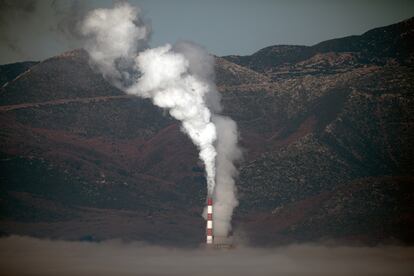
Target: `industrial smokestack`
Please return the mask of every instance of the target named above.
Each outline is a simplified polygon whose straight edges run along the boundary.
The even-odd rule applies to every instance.
[[[207,216],[206,235],[206,241],[207,245],[209,245],[213,244],[213,202],[212,198],[209,197],[207,201]]]
[[[206,234],[206,244],[208,248],[219,249],[230,249],[234,248],[233,241],[233,237],[227,235],[223,236],[217,235],[215,233],[213,218],[213,199],[209,196],[207,200],[207,213]]]
[[[199,158],[203,161],[206,173],[208,205],[207,234],[207,243],[214,243],[213,236],[220,237],[227,237],[231,230],[231,219],[233,210],[238,204],[236,196],[235,178],[238,174],[234,163],[242,156],[237,144],[238,138],[237,124],[232,120],[219,114],[222,110],[220,99],[220,95],[214,82],[214,57],[201,47],[190,42],[181,42],[174,45],[167,44],[156,48],[147,48],[151,29],[140,16],[141,10],[125,2],[119,2],[111,9],[97,9],[89,13],[81,24],[81,32],[85,39],[85,48],[89,53],[92,66],[100,71],[105,79],[126,93],[144,98],[149,98],[156,106],[169,110],[170,115],[181,122],[181,130],[188,135],[199,150]],[[213,197],[215,214],[213,219]]]

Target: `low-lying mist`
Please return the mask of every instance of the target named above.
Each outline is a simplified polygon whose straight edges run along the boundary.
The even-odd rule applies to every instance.
[[[340,275],[414,275],[414,247],[391,246],[371,247],[349,247],[341,246],[335,247],[311,244],[292,245],[270,249],[239,247],[233,250],[224,251],[200,249],[184,249],[160,247],[136,242],[128,243],[116,240],[94,243],[45,240],[27,237],[11,236],[0,239],[0,275],[116,275],[120,276],[125,275],[327,275],[331,276]]]

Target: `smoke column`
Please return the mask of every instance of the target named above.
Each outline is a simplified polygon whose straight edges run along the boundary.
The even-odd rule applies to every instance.
[[[214,193],[214,211],[215,215],[213,219],[214,227],[214,234],[217,236],[226,236],[231,229],[231,221],[233,210],[238,204],[236,196],[236,188],[234,179],[238,173],[234,163],[242,157],[242,153],[237,144],[238,136],[237,125],[231,118],[219,115],[213,115],[212,121],[216,126],[218,137],[216,145],[217,154],[216,163],[217,170],[216,173],[217,184]]]
[[[97,9],[89,13],[80,26],[82,35],[86,38],[85,48],[88,52],[92,61],[91,65],[101,72],[105,78],[120,89],[129,94],[151,99],[154,104],[169,111],[170,115],[180,121],[182,126],[182,131],[188,135],[199,150],[199,157],[205,165],[208,195],[215,198],[214,206],[215,212],[214,223],[215,227],[214,235],[226,236],[231,228],[231,218],[233,210],[237,205],[234,177],[238,174],[233,162],[241,156],[237,143],[237,125],[229,118],[215,114],[221,111],[220,98],[214,83],[214,58],[201,47],[184,41],[173,46],[169,44],[155,48],[148,48],[148,41],[151,33],[150,28],[140,17],[140,9],[125,3],[117,3],[113,9]]]

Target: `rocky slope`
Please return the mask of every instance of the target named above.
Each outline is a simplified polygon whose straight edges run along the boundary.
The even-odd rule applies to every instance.
[[[245,152],[238,181],[240,205],[235,213],[234,234],[244,233],[253,244],[268,245],[294,241],[331,240],[372,244],[396,240],[411,244],[414,221],[413,164],[414,72],[412,64],[414,19],[410,19],[397,24],[369,31],[365,34],[322,42],[314,46],[271,46],[247,57],[231,56],[216,59],[216,80],[221,93],[225,113],[235,119],[239,125],[241,144]],[[204,222],[200,215],[205,199],[205,182],[202,165],[197,159],[196,149],[185,135],[180,132],[178,123],[148,101],[127,96],[107,83],[89,67],[87,54],[80,49],[41,62],[0,66],[3,87],[0,92],[0,165],[1,169],[0,230],[3,234],[22,234],[79,240],[98,240],[117,237],[168,244],[197,246],[204,238]],[[11,71],[18,76],[4,74]]]

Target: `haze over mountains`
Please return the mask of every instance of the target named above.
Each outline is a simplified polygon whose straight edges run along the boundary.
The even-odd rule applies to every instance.
[[[371,244],[395,241],[413,245],[412,230],[414,226],[413,155],[414,18],[402,22],[369,31],[362,35],[329,40],[313,46],[269,46],[250,56],[216,57],[216,81],[223,98],[224,113],[232,117],[240,127],[241,144],[245,150],[238,183],[240,205],[235,212],[234,232],[257,246],[302,241],[333,240]],[[179,123],[146,100],[130,97],[113,87],[89,67],[87,54],[82,50],[75,50],[40,62],[28,62],[0,66],[1,89],[0,94],[0,153],[1,157],[0,230],[3,235],[14,234],[75,240],[100,240],[119,238],[166,244],[197,246],[204,239],[204,221],[201,215],[206,193],[203,169],[194,146],[179,129]]]

